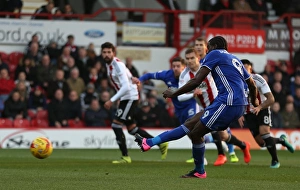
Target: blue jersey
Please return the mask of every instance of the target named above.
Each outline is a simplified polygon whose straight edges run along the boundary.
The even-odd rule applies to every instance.
[[[229,53],[225,50],[214,50],[207,54],[203,61],[202,65],[210,69],[218,90],[218,95],[215,100],[222,103],[226,105],[247,105],[248,103],[245,95],[245,91],[244,86],[247,85],[245,81],[246,79],[250,78],[250,74],[247,72],[242,63],[237,57]]]
[[[162,80],[168,87],[172,89],[177,90],[178,88],[179,79],[176,79],[174,75],[174,73],[172,69],[168,70],[165,70],[153,73],[147,73],[139,78],[140,81],[143,82],[150,79]],[[189,100],[180,102],[178,101],[177,97],[171,98],[175,108],[175,112],[178,117],[181,113],[184,108],[185,112],[187,110],[185,108],[189,107],[191,104],[195,104],[196,102],[197,101],[193,98]]]

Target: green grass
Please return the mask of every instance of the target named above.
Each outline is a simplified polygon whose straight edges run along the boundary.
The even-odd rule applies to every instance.
[[[0,189],[73,189],[81,189],[86,190],[91,189],[134,190],[132,189],[146,190],[150,189],[157,190],[192,190],[197,189],[202,190],[207,189],[211,190],[216,189],[271,189],[275,190],[280,189],[300,189],[300,151],[296,151],[293,155],[287,151],[278,151],[281,167],[278,169],[269,169],[270,157],[267,151],[251,151],[252,155],[252,160],[249,165],[244,164],[241,151],[237,150],[237,154],[241,162],[234,164],[228,163],[220,167],[216,167],[212,165],[216,157],[216,151],[209,150],[205,153],[209,163],[206,169],[208,175],[207,179],[182,179],[178,177],[192,169],[194,164],[186,164],[184,161],[191,156],[191,150],[169,150],[168,158],[164,161],[160,161],[160,155],[158,150],[153,150],[142,154],[139,150],[130,150],[130,154],[133,160],[132,164],[127,164],[119,165],[111,164],[112,160],[118,158],[121,153],[117,150],[55,150],[49,159],[41,160],[34,158],[28,150],[4,149],[0,149]]]

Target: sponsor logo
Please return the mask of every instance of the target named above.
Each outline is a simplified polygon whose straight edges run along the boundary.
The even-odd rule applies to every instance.
[[[84,35],[91,38],[99,38],[103,36],[104,36],[104,32],[99,30],[93,29],[91,29],[86,31],[85,30]]]

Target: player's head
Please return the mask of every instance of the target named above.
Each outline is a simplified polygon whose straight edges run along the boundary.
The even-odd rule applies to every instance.
[[[241,61],[243,64],[245,68],[249,73],[253,73],[253,64],[247,59],[242,59]]]
[[[185,68],[186,64],[184,59],[180,57],[174,57],[176,58],[172,59],[172,70],[174,71],[174,75],[177,79],[179,77],[184,68]]]
[[[200,64],[199,61],[199,57],[198,52],[194,49],[196,48],[188,48],[185,52],[185,58],[187,62],[187,66],[193,71],[197,70]]]
[[[207,42],[205,38],[201,37],[200,37],[196,39],[195,42],[194,47],[195,49],[198,53],[201,59],[204,58],[207,52]]]
[[[222,49],[227,50],[228,47],[227,42],[222,36],[216,36],[214,37],[208,41],[208,52],[209,52],[215,49]]]
[[[114,57],[115,53],[115,48],[113,44],[109,42],[106,42],[102,44],[101,47],[101,54],[106,63],[110,64],[112,61]]]

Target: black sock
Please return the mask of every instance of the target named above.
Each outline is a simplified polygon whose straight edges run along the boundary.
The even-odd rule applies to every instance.
[[[145,138],[153,138],[153,136],[149,134],[149,133],[142,129],[138,127],[135,127],[135,128],[129,131],[128,130],[129,134],[133,135],[137,134],[136,133]]]
[[[272,161],[276,161],[278,162],[277,152],[274,139],[268,132],[267,134],[261,135],[262,139],[265,141],[266,145],[267,148],[272,158]]]
[[[280,138],[275,138],[273,137],[275,144],[280,144],[284,146],[285,146],[285,142],[284,139]]]
[[[218,155],[223,154],[221,155],[225,155],[222,145],[221,139],[219,133],[217,132],[213,132],[211,133],[213,138],[214,142],[216,145],[218,151]]]
[[[237,146],[241,149],[244,150],[246,147],[245,143],[236,138],[233,134],[229,134],[229,138],[227,139],[227,143],[232,144]]]
[[[122,125],[121,128],[120,128],[116,126],[121,126],[119,125],[114,123],[111,125],[116,127],[113,127],[112,128],[116,136],[117,143],[119,146],[120,151],[121,149],[122,155],[123,156],[128,156],[128,152],[126,143],[126,139],[124,134],[123,132]]]

